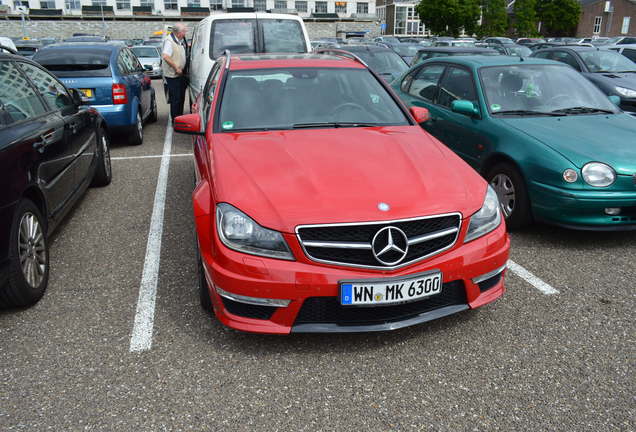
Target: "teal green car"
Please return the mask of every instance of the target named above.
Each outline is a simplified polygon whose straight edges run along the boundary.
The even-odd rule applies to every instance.
[[[416,65],[391,84],[408,107],[422,107],[429,110],[430,118],[421,125],[484,176],[496,191],[509,228],[519,228],[535,220],[580,229],[605,230],[636,230],[636,118],[622,112],[614,102],[568,65],[548,60],[529,58],[471,56],[434,58]]]

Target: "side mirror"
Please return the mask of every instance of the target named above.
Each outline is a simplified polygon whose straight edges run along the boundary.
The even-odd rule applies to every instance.
[[[456,100],[451,103],[451,111],[471,117],[473,117],[479,114],[479,111],[471,101],[463,100]]]
[[[610,95],[609,98],[612,103],[617,106],[620,106],[621,98],[618,96],[614,95]]]
[[[81,97],[80,93],[77,89],[73,88],[69,89],[73,104],[78,107],[82,105],[83,105],[82,97]]]
[[[426,122],[431,119],[430,118],[430,114],[428,109],[421,107],[416,107],[414,106],[409,109],[410,112],[413,117],[418,124],[420,124]]]
[[[193,135],[205,135],[201,130],[201,117],[197,114],[188,114],[176,117],[174,124],[174,131],[181,133]]]
[[[153,69],[151,65],[143,65],[143,69],[146,71],[148,71],[152,72]]]

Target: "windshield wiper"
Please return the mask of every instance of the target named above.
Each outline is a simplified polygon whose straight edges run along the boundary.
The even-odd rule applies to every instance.
[[[601,113],[614,114],[614,111],[600,108],[581,106],[571,107],[555,110],[552,112],[555,113],[573,114],[594,113]]]
[[[549,112],[529,110],[507,110],[503,111],[492,112],[493,114],[516,115],[535,115],[556,116],[564,116],[565,114],[554,112]]]
[[[346,127],[368,127],[381,126],[381,124],[376,123],[354,122],[311,122],[309,123],[296,123],[291,126],[295,129],[310,128],[331,127],[335,128]]]

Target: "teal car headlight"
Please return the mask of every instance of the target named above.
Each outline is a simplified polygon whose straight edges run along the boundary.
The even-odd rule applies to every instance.
[[[465,237],[464,242],[470,241],[480,237],[492,231],[498,227],[501,222],[501,213],[498,198],[494,190],[489,186],[488,186],[485,198],[482,207],[478,212],[471,216],[467,233]]]
[[[218,231],[220,240],[229,248],[243,253],[287,260],[295,260],[281,233],[260,226],[252,219],[244,213],[229,204],[223,203],[217,204],[216,218]]]
[[[617,86],[615,89],[617,93],[625,97],[636,97],[636,90]]]
[[[603,163],[597,162],[591,162],[582,167],[582,176],[586,183],[595,187],[607,187],[614,183],[616,179],[616,173],[611,167]]]

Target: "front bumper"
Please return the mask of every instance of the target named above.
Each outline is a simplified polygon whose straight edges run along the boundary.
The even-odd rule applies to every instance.
[[[483,237],[466,244],[458,243],[453,249],[418,263],[392,271],[356,269],[312,262],[304,254],[294,235],[284,234],[297,261],[287,261],[251,256],[227,249],[214,234],[211,244],[206,244],[205,235],[199,231],[199,244],[210,295],[216,317],[226,326],[243,331],[275,334],[329,332],[360,332],[392,330],[413,325],[484,305],[498,299],[504,292],[504,277],[509,248],[509,240],[503,222],[496,230]],[[366,307],[348,307],[347,312],[342,311],[338,301],[339,281],[349,279],[361,279],[405,276],[435,269],[443,273],[444,285],[440,294],[425,299],[397,305]],[[222,296],[218,293],[276,300],[290,300],[286,307],[263,306],[234,301],[226,295]],[[477,279],[497,269],[501,270],[484,281]],[[341,320],[344,314],[353,313],[358,318]],[[463,239],[468,224],[464,223],[459,238]]]
[[[625,230],[636,230],[636,184],[633,191],[585,190],[580,191],[566,190],[552,186],[534,182],[530,186],[530,193],[532,204],[532,209],[535,219],[549,223],[575,229],[604,231]],[[609,215],[605,213],[605,208],[621,208],[621,215]]]

